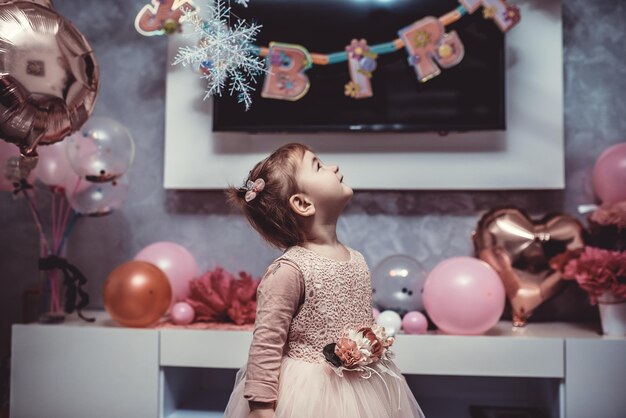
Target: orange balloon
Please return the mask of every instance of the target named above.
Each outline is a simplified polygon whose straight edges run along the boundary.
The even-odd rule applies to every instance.
[[[122,264],[115,268],[108,276],[104,286],[103,297],[105,307],[112,319],[122,325],[130,327],[146,327],[155,323],[165,314],[171,302],[172,294],[171,286],[165,274],[156,266],[148,262],[134,260]]]

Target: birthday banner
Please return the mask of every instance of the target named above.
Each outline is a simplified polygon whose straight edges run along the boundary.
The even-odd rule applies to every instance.
[[[152,0],[150,4],[144,6],[137,15],[135,21],[135,27],[138,32],[145,36],[155,36],[167,34],[172,34],[176,32],[181,32],[181,25],[180,21],[185,11],[191,11],[196,9],[190,0]]]
[[[464,55],[464,47],[461,39],[456,31],[446,32],[445,27],[457,21],[465,15],[474,13],[481,5],[484,18],[493,20],[503,32],[508,31],[520,21],[521,16],[518,8],[507,4],[502,0],[460,0],[460,6],[439,18],[425,17],[398,31],[399,38],[389,42],[369,46],[365,39],[353,39],[344,51],[328,54],[310,53],[304,46],[277,42],[271,42],[268,47],[259,47],[256,52],[259,56],[266,57],[269,70],[265,77],[261,95],[265,98],[295,101],[305,96],[310,86],[309,79],[304,73],[314,65],[327,65],[347,62],[349,70],[350,79],[345,86],[344,94],[356,100],[374,96],[370,80],[377,66],[376,60],[379,55],[393,53],[404,47],[408,56],[408,64],[414,68],[418,80],[423,83],[441,74],[441,68],[450,68],[460,63]]]
[[[341,51],[329,54],[311,53],[305,46],[272,41],[266,48],[254,45],[256,34],[261,27],[257,25],[246,26],[241,20],[231,28],[230,23],[230,7],[222,5],[222,0],[211,0],[208,16],[200,19],[191,0],[153,0],[138,13],[135,23],[137,31],[145,36],[169,34],[181,31],[181,17],[191,22],[201,38],[197,46],[180,48],[174,63],[196,64],[199,71],[208,82],[207,97],[216,94],[220,95],[230,78],[230,94],[237,93],[239,101],[245,103],[247,110],[251,103],[250,92],[255,89],[250,86],[248,74],[265,73],[261,96],[265,98],[292,101],[299,100],[307,94],[310,84],[306,72],[315,65],[328,65],[347,62],[350,77],[344,87],[344,95],[356,99],[362,99],[374,96],[371,80],[377,67],[377,59],[380,55],[394,53],[404,47],[409,65],[415,69],[417,79],[423,83],[439,75],[441,70],[458,65],[464,57],[464,44],[456,31],[446,32],[446,27],[482,7],[483,17],[494,21],[501,31],[506,32],[519,23],[521,16],[518,8],[508,4],[503,0],[459,0],[460,6],[438,18],[429,15],[398,31],[398,38],[392,41],[369,46],[366,39],[354,39]],[[248,0],[233,0],[246,7]]]

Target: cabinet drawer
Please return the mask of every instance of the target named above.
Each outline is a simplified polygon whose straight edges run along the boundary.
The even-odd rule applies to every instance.
[[[396,355],[395,362],[403,373],[410,374],[473,376],[502,376],[560,378],[564,378],[564,341],[559,338],[524,338],[501,336],[494,337],[488,336],[411,335],[399,335],[392,349]]]
[[[243,366],[247,360],[249,347],[252,340],[252,331],[230,331],[161,329],[160,334],[160,366],[194,367],[239,368]]]

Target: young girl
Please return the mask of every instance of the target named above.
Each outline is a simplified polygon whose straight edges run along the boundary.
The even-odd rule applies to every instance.
[[[344,181],[337,165],[325,165],[309,147],[299,144],[287,144],[253,167],[243,187],[228,190],[229,200],[240,205],[249,222],[270,244],[286,251],[269,266],[259,285],[257,293],[257,315],[247,365],[237,373],[236,382],[225,412],[227,418],[399,418],[424,417],[421,410],[397,367],[388,359],[373,362],[366,368],[369,372],[346,370],[338,373],[326,359],[334,353],[324,353],[326,346],[340,340],[347,332],[374,326],[369,270],[362,255],[339,242],[336,235],[336,224],[340,214],[353,195],[352,189]],[[345,338],[339,358],[350,361],[362,355],[352,351]]]

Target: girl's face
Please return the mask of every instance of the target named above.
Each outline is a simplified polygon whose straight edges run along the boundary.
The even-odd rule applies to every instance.
[[[343,208],[353,195],[353,190],[343,182],[343,175],[341,174],[337,165],[324,165],[315,154],[307,150],[304,155],[297,173],[297,178],[298,184],[301,189],[312,201],[317,211],[321,210],[328,213],[333,212],[340,213]]]

